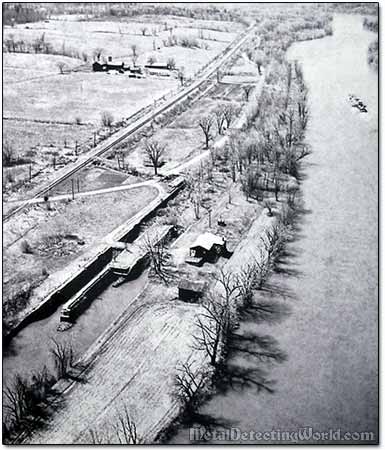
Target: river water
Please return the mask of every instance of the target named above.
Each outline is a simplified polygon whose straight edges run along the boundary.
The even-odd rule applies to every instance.
[[[266,289],[256,301],[265,303],[265,312],[256,310],[243,320],[223,385],[217,394],[202,407],[194,423],[219,432],[230,427],[236,427],[243,431],[276,432],[260,441],[260,435],[251,435],[248,443],[281,443],[278,431],[293,431],[310,426],[314,432],[334,432],[334,436],[324,435],[325,439],[337,440],[345,432],[372,432],[377,438],[378,408],[378,278],[378,100],[377,73],[367,66],[366,58],[368,45],[374,38],[373,34],[363,29],[361,16],[336,15],[333,22],[334,35],[323,39],[298,43],[289,48],[288,59],[298,59],[302,64],[310,95],[311,120],[308,129],[307,138],[313,149],[304,166],[303,196],[304,210],[300,218],[295,240],[289,244],[278,272],[272,276]],[[347,99],[349,92],[358,96],[368,105],[368,114],[359,113],[350,106]],[[188,426],[180,428],[169,443],[188,443],[199,434],[189,436]],[[279,355],[275,360],[258,359],[252,354],[257,344]],[[221,442],[221,435],[207,435],[209,442]],[[365,442],[368,436],[353,434],[353,438]],[[311,442],[317,442],[320,436],[314,433]],[[233,438],[239,443],[237,431],[233,430]],[[230,442],[229,436],[223,435],[225,442]]]

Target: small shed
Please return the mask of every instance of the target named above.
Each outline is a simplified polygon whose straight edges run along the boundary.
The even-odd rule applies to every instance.
[[[191,303],[196,302],[203,297],[205,288],[206,287],[206,283],[202,281],[193,281],[185,279],[181,280],[178,286],[178,295],[180,300]]]
[[[195,242],[190,248],[190,256],[196,258],[201,258],[210,259],[214,257],[217,257],[226,252],[226,242],[223,237],[215,235],[207,231],[206,233],[199,235]]]

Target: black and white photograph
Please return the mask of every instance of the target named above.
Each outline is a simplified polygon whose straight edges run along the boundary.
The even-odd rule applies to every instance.
[[[220,445],[378,445],[380,441],[379,412],[380,321],[379,272],[380,157],[379,138],[379,18],[381,7],[378,2],[2,2],[2,445]]]

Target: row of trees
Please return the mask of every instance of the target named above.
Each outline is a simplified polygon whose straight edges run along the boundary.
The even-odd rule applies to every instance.
[[[209,147],[209,143],[213,138],[213,132],[215,127],[219,135],[223,135],[225,130],[229,128],[232,125],[235,118],[239,112],[239,108],[234,102],[229,104],[224,104],[220,105],[212,115],[205,115],[199,119],[198,124],[204,135],[205,141],[205,148],[208,149]]]
[[[7,35],[9,36],[3,40],[3,51],[11,53],[36,53],[67,56],[68,57],[80,59],[87,63],[88,59],[88,54],[66,46],[64,40],[60,48],[56,47],[50,42],[46,41],[45,33],[41,33],[43,34],[30,42],[23,39],[16,40],[13,34]]]
[[[3,392],[3,408],[4,412],[3,417],[3,438],[7,440],[23,431],[28,433],[32,431],[37,427],[43,425],[48,417],[50,408],[59,406],[62,400],[60,396],[53,388],[54,384],[60,379],[67,379],[71,377],[71,371],[75,365],[76,356],[72,344],[68,342],[59,342],[53,339],[50,351],[55,372],[53,375],[45,365],[39,372],[34,372],[29,379],[18,375],[15,376],[11,386],[5,386]]]
[[[47,11],[39,5],[16,3],[4,3],[2,6],[2,13],[3,21],[4,25],[9,25],[13,26],[19,23],[26,23],[35,22],[43,20],[47,18]]]
[[[45,365],[41,371],[32,374],[31,379],[16,375],[12,386],[6,386],[3,391],[3,437],[5,441],[11,443],[21,432],[29,434],[46,423],[52,411],[58,409],[63,402],[62,395],[53,389],[54,384],[60,379],[68,379],[86,381],[72,374],[72,370],[75,366],[76,356],[72,344],[68,342],[60,342],[53,339],[50,350],[55,371],[52,375]],[[117,410],[110,428],[101,430],[90,428],[85,439],[90,444],[136,444],[140,442],[135,423],[132,419],[124,403],[123,407]]]
[[[378,32],[378,16],[374,16],[370,17],[365,17],[363,20],[363,27],[373,32],[379,33]]]
[[[303,72],[299,64],[287,62],[277,42],[266,40],[263,46],[264,54],[269,55],[266,61],[266,82],[259,98],[253,100],[249,109],[246,127],[242,130],[232,132],[225,150],[214,157],[213,162],[229,167],[232,182],[240,182],[246,196],[256,195],[259,201],[258,195],[267,190],[273,190],[277,201],[280,190],[285,190],[286,202],[282,207],[278,222],[264,233],[254,252],[254,258],[242,267],[238,273],[221,271],[216,278],[216,284],[206,297],[202,306],[203,310],[197,320],[196,333],[193,337],[195,350],[204,351],[210,363],[208,368],[197,367],[195,361],[182,364],[175,379],[175,391],[185,409],[193,411],[206,397],[211,390],[213,374],[220,373],[225,363],[229,342],[233,339],[240,317],[240,312],[251,305],[255,291],[262,289],[287,239],[287,230],[294,218],[293,207],[298,189],[297,183],[283,185],[282,180],[298,177],[299,162],[310,152],[304,141],[305,133],[309,119],[309,112],[307,103],[308,92],[304,82]],[[265,358],[276,358],[280,356],[273,352],[256,350],[253,354]],[[269,200],[264,204],[271,216],[273,207]]]
[[[368,53],[367,58],[369,66],[370,64],[373,68],[377,69],[378,67],[378,39],[377,39],[371,43],[368,48]]]
[[[247,198],[254,197],[258,200],[263,200],[263,191],[273,191],[278,202],[279,193],[283,188],[283,180],[287,180],[291,177],[297,178],[299,166],[302,159],[309,154],[310,150],[304,141],[304,137],[309,118],[309,111],[307,105],[308,92],[304,83],[302,70],[298,63],[283,63],[279,65],[275,64],[268,69],[266,79],[269,84],[263,88],[261,94],[249,110],[246,129],[239,131],[234,131],[231,135],[224,153],[221,157],[224,163],[228,166],[233,182],[240,181],[243,190]]]
[[[377,38],[369,44],[367,58],[368,64],[377,70],[378,66],[378,38]],[[378,33],[378,16],[372,16],[368,17],[365,17],[363,21],[363,27],[368,30],[373,32]]]
[[[216,381],[214,375],[221,372],[225,364],[229,342],[231,342],[237,329],[242,311],[250,307],[253,300],[254,291],[262,289],[278,255],[282,249],[286,236],[285,228],[283,222],[279,222],[261,238],[260,253],[242,267],[238,273],[228,272],[222,269],[215,278],[214,288],[207,294],[202,305],[203,311],[197,318],[196,327],[196,333],[193,337],[193,349],[204,353],[209,361],[209,366],[203,368],[194,361],[181,364],[174,379],[175,393],[185,412],[191,414],[212,391],[212,383]],[[270,358],[275,359],[279,357],[278,353],[267,350],[255,350],[254,355],[260,358]]]

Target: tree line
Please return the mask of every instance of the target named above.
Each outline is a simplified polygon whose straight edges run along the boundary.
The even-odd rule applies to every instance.
[[[23,39],[19,39],[17,40],[13,34],[9,34],[8,37],[3,40],[3,47],[4,51],[10,53],[27,53],[60,55],[80,59],[87,63],[89,55],[85,52],[80,52],[77,50],[67,46],[63,40],[63,42],[60,48],[54,47],[53,44],[47,41],[44,32],[43,34],[30,42]]]
[[[275,223],[263,233],[254,251],[254,258],[244,263],[237,272],[222,270],[216,275],[214,287],[206,294],[202,304],[203,312],[198,316],[193,341],[193,350],[204,352],[210,364],[203,366],[193,361],[181,363],[174,379],[175,395],[180,401],[182,412],[191,417],[199,406],[210,396],[223,376],[230,346],[239,323],[241,313],[253,304],[254,293],[263,288],[290,233],[295,214],[295,205],[297,201],[298,181],[301,161],[310,151],[305,141],[305,133],[310,117],[308,106],[308,93],[302,69],[298,62],[287,61],[279,38],[276,34],[275,27],[271,27],[258,50],[263,50],[265,63],[265,83],[259,96],[250,98],[246,126],[241,130],[232,132],[227,146],[217,157],[221,165],[228,167],[233,182],[239,182],[246,196],[254,195],[262,202],[265,191],[273,191],[276,201],[281,200],[281,207]],[[255,357],[275,360],[285,358],[277,349],[253,352]],[[273,214],[273,205],[269,201],[264,203],[269,215]],[[291,39],[302,38],[302,29],[291,34]],[[249,382],[268,389],[249,377]],[[269,40],[269,34],[275,38]],[[280,192],[284,198],[279,198]]]
[[[3,25],[11,25],[22,23],[27,23],[36,22],[47,19],[47,11],[43,8],[37,4],[35,5],[31,4],[15,3],[3,3],[2,8],[3,6]]]

